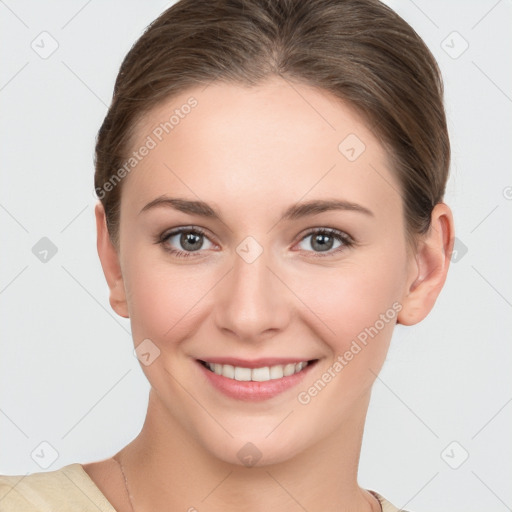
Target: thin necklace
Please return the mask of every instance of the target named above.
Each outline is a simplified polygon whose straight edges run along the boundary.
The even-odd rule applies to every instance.
[[[121,470],[123,476],[125,488],[130,504],[132,512],[135,512],[131,494],[130,493],[128,487],[127,477],[126,477],[123,466],[120,460],[119,460],[114,457],[113,457],[116,461],[118,464]]]
[[[124,479],[124,483],[126,491],[130,504],[132,512],[135,512],[131,494],[130,493],[128,487],[127,477],[126,477],[123,466],[120,460],[119,460],[114,457],[112,458],[117,462],[120,467]],[[380,501],[377,497],[373,492],[369,491],[374,497],[378,502],[380,510],[382,511],[382,505]]]

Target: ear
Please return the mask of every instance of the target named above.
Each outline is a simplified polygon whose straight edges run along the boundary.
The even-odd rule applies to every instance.
[[[95,210],[97,233],[97,247],[98,253],[105,277],[110,290],[110,305],[117,314],[125,318],[129,318],[126,296],[119,258],[118,252],[111,240],[107,228],[105,211],[100,201],[96,205]]]
[[[454,241],[454,226],[452,214],[450,209],[445,203],[439,203],[434,208],[431,215],[431,225],[428,233],[419,240],[415,255],[415,265],[413,265],[411,278],[408,283],[408,289],[402,303],[402,308],[397,319],[399,324],[408,325],[413,325],[424,319],[432,309],[439,294],[445,282],[450,262]]]

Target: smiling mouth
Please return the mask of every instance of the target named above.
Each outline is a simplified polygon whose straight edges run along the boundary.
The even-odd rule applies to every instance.
[[[202,365],[210,371],[216,374],[233,380],[246,382],[250,381],[257,382],[264,382],[294,375],[300,372],[317,361],[315,358],[314,360],[304,361],[296,363],[290,363],[282,365],[267,366],[255,368],[240,367],[227,364],[211,363],[206,361],[198,360]]]

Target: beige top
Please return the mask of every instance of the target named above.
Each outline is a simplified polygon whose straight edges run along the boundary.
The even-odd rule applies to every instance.
[[[117,512],[86,472],[81,464],[74,463],[53,471],[33,473],[26,475],[0,475],[0,512]],[[374,491],[369,491],[381,502],[382,512],[407,512],[401,511]]]

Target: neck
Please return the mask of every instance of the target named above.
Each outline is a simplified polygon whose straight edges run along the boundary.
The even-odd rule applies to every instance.
[[[309,512],[368,512],[381,510],[377,500],[357,485],[357,473],[367,402],[360,407],[360,413],[352,416],[349,424],[345,424],[336,432],[292,458],[283,462],[260,467],[249,467],[226,463],[213,456],[170,416],[152,391],[145,422],[140,434],[114,457],[122,461],[135,512],[181,510],[192,512],[215,511],[237,511],[256,512],[274,510],[289,512],[305,509]]]

